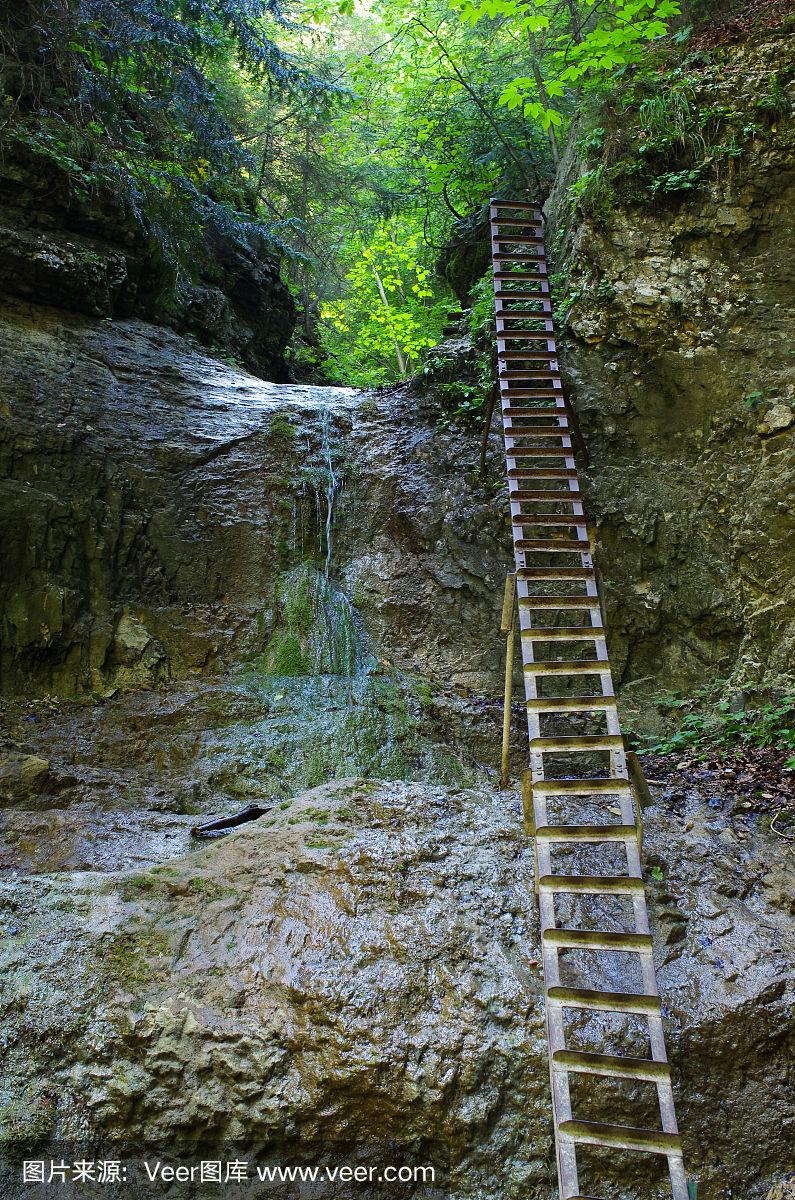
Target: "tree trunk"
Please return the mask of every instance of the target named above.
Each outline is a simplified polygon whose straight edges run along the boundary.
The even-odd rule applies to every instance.
[[[386,312],[390,314],[390,306],[383,285],[382,281],[375,264],[371,262],[371,268],[376,282],[380,297]],[[399,369],[402,379],[406,379],[408,375],[407,362],[405,357],[399,345],[397,338],[393,335],[393,340]]]

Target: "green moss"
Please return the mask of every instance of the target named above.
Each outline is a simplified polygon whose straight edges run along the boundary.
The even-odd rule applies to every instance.
[[[268,429],[269,437],[290,443],[295,441],[296,435],[296,431],[294,426],[286,414],[277,412],[271,419]]]
[[[0,1153],[11,1162],[16,1162],[39,1145],[47,1142],[51,1138],[55,1123],[56,1107],[54,1099],[31,1089],[21,1095],[15,1095],[0,1104]]]
[[[266,658],[267,671],[273,675],[290,677],[304,675],[308,673],[306,660],[303,653],[300,640],[297,634],[289,630],[278,631],[270,641]]]
[[[149,927],[136,930],[128,930],[113,937],[108,944],[103,942],[101,964],[102,969],[112,982],[131,990],[145,985],[166,974],[171,960],[170,941],[164,933]]]
[[[147,898],[164,898],[171,897],[173,893],[173,884],[170,879],[166,878],[155,872],[148,872],[135,875],[128,876],[119,882],[118,891],[122,900],[126,902],[135,902]]]
[[[331,840],[318,837],[313,835],[305,839],[305,844],[308,848],[317,849],[338,849],[341,844],[339,840]]]
[[[188,882],[190,892],[199,896],[206,901],[213,901],[232,896],[237,896],[238,892],[234,888],[204,876],[194,876]]]
[[[327,810],[316,807],[304,809],[302,815],[305,820],[311,820],[320,823],[326,822],[330,819],[330,815]]]
[[[305,563],[281,576],[276,589],[276,624],[265,652],[262,665],[267,674],[282,676],[329,674],[353,675],[357,668],[360,638],[356,629],[352,608],[342,592],[311,564]]]
[[[313,787],[318,786],[327,780],[328,774],[322,754],[316,751],[312,751],[307,757],[306,764],[306,782],[308,787]]]

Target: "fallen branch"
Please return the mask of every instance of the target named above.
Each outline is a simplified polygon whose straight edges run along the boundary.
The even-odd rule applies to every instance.
[[[235,827],[257,819],[266,813],[272,810],[273,806],[265,808],[255,804],[251,804],[238,812],[227,817],[215,819],[197,826],[192,827],[191,832],[193,836],[200,837]]]

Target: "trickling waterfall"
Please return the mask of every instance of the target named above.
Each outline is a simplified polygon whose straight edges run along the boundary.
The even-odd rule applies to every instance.
[[[333,461],[330,431],[330,409],[324,408],[321,419],[322,453],[325,465],[326,480],[325,487],[326,509],[325,534],[325,561],[324,572],[327,578],[330,570],[332,552],[332,529],[334,505],[339,484]]]
[[[333,553],[333,530],[336,501],[343,482],[339,459],[339,447],[335,445],[331,407],[325,406],[319,409],[319,426],[320,444],[318,448],[310,437],[306,437],[304,448],[304,465],[301,472],[301,494],[300,513],[295,514],[301,518],[300,547],[300,558],[306,553],[303,513],[313,508],[318,551],[323,563],[323,575],[330,576]],[[292,537],[294,556],[297,550],[297,531],[294,527]]]
[[[373,660],[368,651],[360,620],[347,596],[325,574],[309,563],[303,563],[281,576],[277,591],[277,612],[275,626],[266,650],[264,663],[267,673],[280,676],[333,675],[351,677],[365,672]]]

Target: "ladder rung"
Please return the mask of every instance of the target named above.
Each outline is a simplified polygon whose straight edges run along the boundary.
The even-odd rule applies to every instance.
[[[540,610],[545,609],[562,610],[599,609],[599,596],[565,597],[537,596],[539,597],[519,597],[520,608],[531,610]],[[517,543],[518,547],[522,543]]]
[[[518,503],[544,501],[565,502],[570,501],[581,502],[581,494],[579,490],[560,491],[560,490],[525,489],[509,493],[510,499]]]
[[[541,231],[530,223],[525,225],[525,231],[521,233],[513,232],[502,233],[499,227],[502,223],[497,221],[492,227],[491,233],[492,253],[492,260],[499,260],[500,254],[498,247],[502,244],[521,246],[541,246],[541,253],[544,257],[544,240]]]
[[[566,711],[586,712],[591,711],[605,711],[616,707],[616,697],[608,696],[580,697],[563,696],[561,697],[531,698],[525,701],[527,710],[541,713],[548,712],[552,713]]]
[[[631,793],[631,785],[628,779],[620,778],[573,778],[569,777],[561,779],[533,781],[533,792],[539,796],[562,795],[613,795]]]
[[[507,281],[542,280],[546,275],[546,264],[543,259],[539,259],[536,271],[497,271],[493,273],[494,279],[503,282]]]
[[[516,545],[516,549],[524,551],[546,551],[554,553],[571,553],[575,552],[590,553],[590,544],[588,540],[550,539],[538,539],[530,540],[526,539]]]
[[[511,380],[554,380],[559,379],[560,373],[555,367],[545,371],[540,368],[523,368],[518,370],[506,369],[498,371],[498,378],[500,382],[507,385],[506,390],[511,394]],[[557,357],[553,355],[553,359]]]
[[[552,842],[586,842],[593,843],[618,842],[637,837],[638,830],[635,825],[616,824],[612,825],[557,825],[537,827],[535,835],[540,840]],[[532,790],[537,793],[539,787],[535,783]]]
[[[589,930],[558,928],[550,928],[542,931],[542,944],[554,946],[560,949],[587,949],[605,951],[650,952],[652,948],[652,935],[633,932],[619,932],[599,930]]]
[[[668,1063],[640,1057],[613,1055],[582,1051],[558,1050],[553,1053],[551,1061],[554,1068],[562,1069],[568,1072],[648,1081],[669,1080],[671,1076],[671,1070]]]
[[[512,406],[516,405],[521,406],[528,401],[547,401],[554,400],[556,409],[566,408],[566,403],[562,390],[556,386],[557,376],[555,376],[551,383],[547,381],[536,387],[518,387],[511,385],[503,388],[502,400],[507,401],[507,405]],[[530,406],[533,413],[537,411],[536,407]]]
[[[492,251],[492,261],[501,262],[526,263],[546,260],[541,248],[540,252],[534,255],[530,252],[520,253],[508,251],[503,252],[499,251]],[[543,240],[529,237],[516,243],[528,246],[532,246],[543,245]],[[503,239],[493,239],[493,243],[501,241]]]
[[[644,890],[643,880],[639,877],[619,876],[556,875],[544,875],[538,880],[539,891],[553,893],[607,895],[623,895],[642,894]]]
[[[577,479],[577,473],[575,468],[543,468],[537,467],[532,469],[525,467],[517,467],[508,469],[508,474],[509,478],[551,479]]]
[[[513,459],[526,458],[574,458],[572,446],[542,446],[540,447],[507,447],[506,456]]]
[[[549,331],[527,330],[506,330],[502,331],[498,331],[496,335],[497,341],[528,340],[550,342],[554,344],[555,338]]]
[[[561,626],[563,627],[545,628],[540,627],[520,630],[522,638],[535,641],[574,641],[603,639],[607,636],[604,627],[572,626]]]
[[[593,568],[583,567],[531,567],[519,568],[516,573],[518,580],[557,580],[566,581],[595,580],[595,574]]]
[[[557,735],[559,736],[532,738],[529,743],[531,752],[548,753],[559,753],[597,751],[623,749],[624,743],[622,735]],[[588,665],[593,667],[593,673],[609,669],[609,664],[605,661],[596,661]],[[536,664],[527,664],[524,669],[529,673],[535,673],[534,668]]]
[[[527,418],[531,417],[546,418],[556,417],[561,420],[565,420],[568,426],[568,419],[566,406],[562,403],[553,407],[540,407],[536,408],[526,407],[508,406],[502,409],[502,417],[508,419]]]
[[[503,288],[495,290],[495,300],[513,300],[523,302],[533,302],[544,296],[549,294],[550,286],[547,278],[538,276],[528,276],[528,278],[533,278],[537,284],[537,288],[532,291],[507,290]],[[513,278],[510,274],[506,278]]]
[[[559,986],[553,986],[548,989],[546,994],[548,1003],[555,1006],[578,1008],[594,1011],[604,1011],[623,1012],[629,1014],[659,1016],[661,1012],[661,1004],[660,997],[656,995],[604,991],[595,989],[582,989]]]
[[[567,418],[562,415],[561,420],[566,424],[554,425],[536,425],[504,426],[504,437],[516,440],[520,439],[537,438],[541,439],[562,438],[569,439],[571,435]]]
[[[497,356],[500,361],[526,361],[557,360],[558,356],[558,352],[555,348],[549,349],[528,349],[524,350],[520,349],[498,350]]]
[[[673,1134],[647,1129],[598,1123],[589,1121],[568,1120],[561,1123],[558,1128],[560,1135],[577,1143],[654,1153],[664,1155],[681,1156],[681,1140],[678,1134]]]
[[[542,676],[549,676],[579,674],[599,674],[611,671],[608,660],[549,660],[544,662],[536,662],[525,664],[525,673]],[[561,744],[562,739],[552,739]],[[572,747],[560,746],[561,750]],[[594,749],[609,748],[593,746]],[[532,739],[541,742],[546,739]],[[619,737],[618,742],[624,741]]]
[[[541,608],[575,608],[599,608],[599,596],[519,596],[519,607],[537,612]]]
[[[496,198],[490,199],[490,208],[495,210],[512,209],[530,210],[538,215],[538,219],[542,219],[542,211],[537,204],[530,202],[525,202],[519,201],[513,202]]]
[[[509,367],[503,367],[497,373],[497,379],[500,384],[502,391],[507,392],[508,398],[515,396],[523,396],[529,391],[557,391],[556,384],[561,383],[561,373],[557,367],[550,366],[545,372],[542,367],[521,367],[516,371]],[[525,383],[516,384],[514,380],[525,379]]]
[[[562,514],[554,513],[539,513],[535,512],[527,515],[525,520],[513,518],[512,529],[521,530],[528,527],[561,526],[567,527],[586,526],[587,522],[584,514],[566,513]]]
[[[551,313],[551,302],[539,296],[536,301],[541,307],[536,311],[524,309],[497,309],[496,314],[496,321],[502,323],[502,332],[510,331],[505,327],[505,321],[531,321],[543,324],[549,336],[554,338],[554,328]]]
[[[533,437],[541,439],[560,438],[570,438],[570,430],[567,416],[561,415],[561,424],[553,426],[543,425],[534,426],[520,425],[504,425],[504,434],[505,438],[520,439]]]

